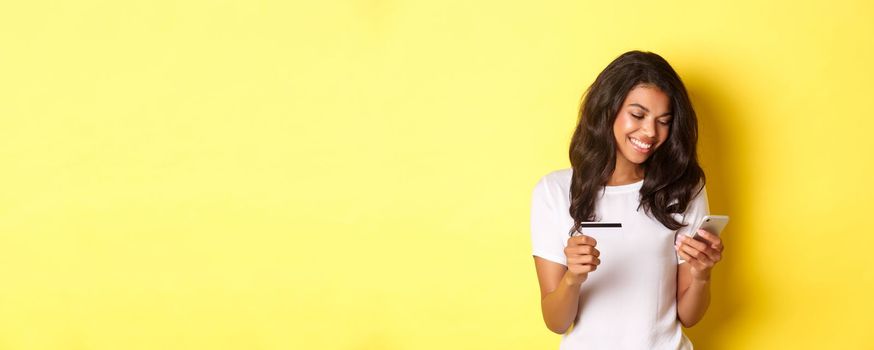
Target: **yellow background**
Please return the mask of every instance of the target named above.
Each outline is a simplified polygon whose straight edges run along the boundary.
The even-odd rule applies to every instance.
[[[700,158],[708,176],[711,211],[733,217],[725,233],[726,255],[714,272],[713,303],[703,322],[686,332],[699,349],[874,348],[874,268],[872,228],[874,104],[874,6],[865,1],[779,2],[740,1],[712,4],[690,2],[324,1],[83,1],[5,1],[0,10],[0,349],[556,349],[560,338],[543,325],[528,230],[531,189],[542,174],[568,166],[567,149],[581,94],[607,64],[625,50],[642,49],[662,54],[684,78],[700,117]]]

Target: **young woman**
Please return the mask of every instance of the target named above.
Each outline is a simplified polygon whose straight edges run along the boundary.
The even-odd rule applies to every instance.
[[[608,65],[586,92],[570,147],[571,168],[552,172],[542,177],[533,190],[531,226],[533,255],[540,287],[542,312],[547,328],[563,335],[560,349],[693,349],[692,345],[680,326],[691,327],[702,318],[709,304],[711,269],[721,258],[723,246],[719,236],[700,230],[701,240],[692,239],[693,224],[709,213],[704,174],[696,159],[697,119],[684,86],[676,72],[662,57],[650,52],[631,51],[620,56]],[[583,224],[598,221],[601,227]]]

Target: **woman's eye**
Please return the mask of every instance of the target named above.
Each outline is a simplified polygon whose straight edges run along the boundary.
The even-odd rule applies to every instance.
[[[635,118],[637,119],[641,119],[645,116],[641,115],[637,115],[632,113],[631,115]]]
[[[669,125],[670,123],[670,121],[668,120],[663,120],[659,121],[660,124],[665,125]]]

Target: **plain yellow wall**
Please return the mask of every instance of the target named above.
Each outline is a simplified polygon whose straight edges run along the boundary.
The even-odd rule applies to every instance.
[[[864,1],[611,2],[403,1],[80,1],[6,1],[0,14],[0,349],[555,349],[560,339],[542,324],[528,228],[531,189],[540,175],[568,166],[567,148],[581,94],[613,57],[635,48],[663,55],[684,78],[700,117],[700,159],[707,173],[712,212],[733,216],[725,235],[726,255],[715,271],[712,307],[702,323],[686,331],[699,349],[765,349],[874,348],[874,260],[872,230],[874,98],[874,5]]]

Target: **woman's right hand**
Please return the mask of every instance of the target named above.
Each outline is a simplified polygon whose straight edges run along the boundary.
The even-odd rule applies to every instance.
[[[595,248],[597,241],[592,237],[581,234],[569,238],[566,246],[564,250],[567,262],[567,271],[564,278],[571,284],[580,285],[587,279],[588,273],[595,270],[600,263],[600,252]]]

